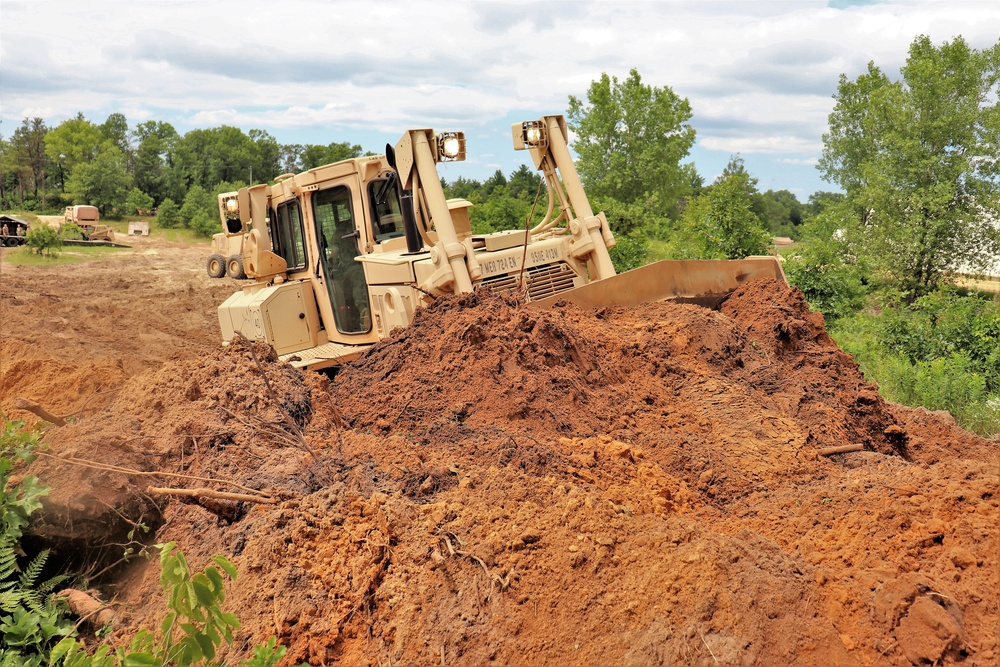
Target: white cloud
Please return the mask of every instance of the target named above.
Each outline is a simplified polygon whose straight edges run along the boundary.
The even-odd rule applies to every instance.
[[[277,3],[254,0],[3,0],[0,22],[0,81],[3,85],[0,132],[8,136],[24,116],[42,116],[51,126],[80,112],[99,122],[112,112],[124,112],[132,123],[152,118],[173,123],[180,131],[224,123],[268,130],[280,140],[284,131],[317,143],[351,139],[347,133],[365,131],[399,132],[411,126],[448,126],[507,140],[507,114],[526,112],[528,116],[563,112],[570,95],[585,97],[588,85],[605,72],[623,79],[634,66],[647,84],[670,87],[691,101],[701,148],[709,152],[773,155],[804,162],[802,179],[816,179],[808,162],[817,156],[839,75],[857,76],[871,59],[895,76],[914,37],[926,33],[937,43],[961,35],[975,48],[996,43],[1000,2],[899,0],[836,9],[823,0],[735,2],[663,1],[563,2],[420,0],[287,0]],[[483,149],[503,163],[510,148],[490,144]]]
[[[794,136],[763,136],[741,137],[725,137],[707,136],[699,139],[699,145],[706,150],[719,151],[728,154],[740,153],[744,155],[753,154],[817,154],[823,149],[820,142],[810,141]],[[804,161],[794,162],[785,159],[781,161],[790,164],[808,164]]]

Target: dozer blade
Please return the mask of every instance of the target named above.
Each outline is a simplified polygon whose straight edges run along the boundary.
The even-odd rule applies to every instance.
[[[557,301],[566,300],[583,307],[597,308],[611,305],[632,306],[641,303],[671,299],[714,308],[727,296],[743,283],[753,278],[768,277],[787,282],[779,260],[771,255],[737,260],[665,260],[644,266],[609,278],[592,282],[580,287],[547,298],[531,302],[534,307],[549,308]]]

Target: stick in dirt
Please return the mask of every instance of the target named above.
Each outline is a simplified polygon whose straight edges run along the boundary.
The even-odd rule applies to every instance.
[[[266,504],[276,504],[278,501],[276,499],[264,496],[224,492],[216,491],[205,488],[186,489],[180,488],[147,487],[146,492],[152,495],[167,495],[188,497],[195,498],[208,498],[226,500],[252,502]]]

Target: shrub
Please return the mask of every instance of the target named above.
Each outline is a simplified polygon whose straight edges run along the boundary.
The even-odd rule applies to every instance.
[[[616,245],[608,251],[617,274],[642,266],[646,263],[649,243],[645,237],[621,235],[616,237]]]
[[[969,370],[982,375],[990,392],[1000,392],[1000,303],[980,295],[962,295],[949,288],[943,288],[918,299],[911,305],[899,304],[884,311],[880,334],[887,348],[903,355],[913,363],[929,361],[958,354],[964,355],[970,361]]]
[[[16,459],[30,461],[39,443],[39,433],[25,429],[24,422],[5,421],[0,440],[0,611],[0,666],[5,667],[162,667],[220,666],[225,664],[226,653],[218,650],[233,642],[233,631],[239,628],[239,620],[234,614],[223,612],[225,576],[235,581],[237,570],[224,556],[212,556],[214,564],[193,575],[186,560],[173,543],[160,545],[161,583],[168,597],[168,610],[161,623],[158,635],[149,630],[139,630],[128,649],[120,648],[113,653],[106,644],[90,654],[83,643],[75,638],[75,629],[50,592],[68,576],[64,574],[40,583],[39,578],[48,554],[44,551],[20,567],[18,545],[31,514],[41,507],[41,498],[49,491],[32,476],[26,476],[17,484],[9,484]],[[247,667],[275,667],[287,650],[272,639],[254,648],[252,658],[241,663]]]
[[[203,211],[199,210],[194,212],[193,216],[189,222],[189,226],[198,236],[210,237],[216,233],[220,232],[220,223],[218,219],[210,216]]]
[[[193,575],[183,554],[175,549],[175,543],[160,545],[161,583],[167,596],[167,612],[160,624],[159,633],[144,629],[138,632],[127,649],[119,648],[112,654],[107,646],[102,646],[92,655],[88,654],[84,645],[76,639],[66,638],[51,651],[48,664],[54,667],[190,667],[203,664],[212,667],[228,664],[225,651],[219,651],[233,642],[234,632],[239,628],[239,619],[233,614],[222,611],[221,604],[225,599],[224,586],[226,577],[235,581],[237,570],[223,555],[212,556],[214,564]],[[267,642],[254,648],[252,658],[240,664],[248,667],[273,667],[285,654],[287,648],[278,646],[274,636]]]
[[[55,254],[56,250],[62,246],[62,240],[57,230],[47,225],[36,225],[29,228],[25,237],[25,242],[28,247],[32,248],[36,254],[45,255]]]
[[[842,348],[854,356],[867,380],[878,384],[880,392],[887,400],[913,406],[923,406],[929,409],[949,411],[962,427],[989,438],[1000,431],[1000,397],[990,385],[996,366],[992,364],[1000,354],[988,357],[985,363],[977,361],[967,351],[945,352],[935,355],[931,353],[934,338],[933,327],[916,324],[908,331],[902,323],[907,309],[901,305],[876,314],[860,312],[831,323],[829,332]],[[912,359],[902,349],[919,350],[924,358]],[[1000,345],[1000,341],[993,339],[993,345]]]
[[[858,310],[863,306],[866,293],[866,289],[857,266],[847,264],[837,257],[829,257],[818,251],[813,247],[808,247],[803,251],[790,257],[785,262],[783,267],[787,278],[790,283],[800,289],[811,307],[820,311],[830,320],[843,317]]]
[[[83,233],[81,229],[78,225],[71,223],[62,223],[58,231],[61,240],[66,240],[83,239]]]
[[[137,214],[139,210],[148,210],[153,208],[154,200],[151,196],[143,192],[138,187],[133,187],[127,196],[125,206],[125,215],[133,215]]]
[[[218,214],[217,201],[201,186],[195,185],[190,188],[185,196],[180,212],[181,224],[186,227],[193,228],[194,222],[206,215],[217,219]]]

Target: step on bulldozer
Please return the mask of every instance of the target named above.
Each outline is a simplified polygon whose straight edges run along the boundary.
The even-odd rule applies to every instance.
[[[608,251],[616,242],[603,212],[593,213],[568,149],[568,133],[563,116],[554,115],[512,125],[514,149],[527,151],[547,184],[548,204],[543,220],[531,228],[480,235],[471,233],[468,200],[446,199],[436,165],[465,159],[465,138],[461,132],[436,132],[430,129],[409,130],[382,155],[353,158],[300,173],[280,175],[273,185],[260,184],[240,189],[221,215],[240,220],[242,269],[251,282],[227,299],[217,310],[225,344],[237,335],[271,344],[280,358],[299,368],[318,370],[348,363],[396,329],[411,324],[415,311],[439,295],[470,292],[478,288],[520,291],[531,304],[546,308],[563,299],[587,308],[676,298],[712,307],[748,279],[764,276],[786,280],[777,257],[754,257],[741,260],[665,260],[616,276]]]

